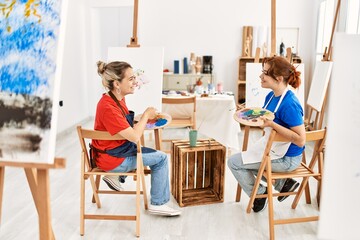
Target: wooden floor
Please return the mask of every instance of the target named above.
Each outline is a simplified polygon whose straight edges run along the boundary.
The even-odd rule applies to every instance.
[[[183,214],[179,217],[163,217],[150,215],[143,209],[141,215],[141,239],[212,239],[216,240],[223,239],[234,239],[255,240],[268,239],[268,214],[267,209],[260,213],[245,213],[248,198],[243,192],[241,203],[235,203],[236,181],[226,166],[225,193],[225,199],[223,203],[181,208]],[[50,170],[52,220],[53,228],[56,238],[61,240],[82,239],[106,240],[115,239],[135,239],[135,223],[127,221],[99,221],[87,220],[85,224],[85,233],[84,237],[79,236],[80,162],[80,146],[75,129],[58,138],[56,156],[66,158],[66,169]],[[3,208],[0,231],[0,239],[9,240],[39,239],[37,214],[27,182],[24,171],[17,168],[6,168],[3,202]],[[275,226],[276,239],[297,240],[311,240],[316,239],[318,222],[295,224]],[[95,205],[91,203],[90,195],[87,195],[87,209],[94,212],[131,213],[135,210],[134,201],[134,196],[102,196],[102,209],[97,209]],[[312,204],[307,206],[303,197],[295,211],[291,209],[292,196],[282,203],[275,201],[275,216],[303,216],[307,214],[317,214],[318,210],[314,194],[316,186],[314,181],[310,181],[312,196]],[[133,186],[133,180],[129,178],[125,184],[126,189]],[[150,178],[148,175],[147,180],[148,192],[150,189]],[[85,127],[92,128],[92,123],[88,123]],[[178,207],[177,203],[172,199],[173,206]],[[91,188],[89,182],[87,182],[87,188]],[[101,183],[102,188],[106,188],[105,184]]]

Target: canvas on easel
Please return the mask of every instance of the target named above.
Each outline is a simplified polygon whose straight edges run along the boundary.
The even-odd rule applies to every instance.
[[[308,98],[307,103],[309,105],[318,111],[321,111],[325,98],[327,88],[330,77],[333,62],[327,61],[321,61],[323,62],[317,61],[315,67]]]
[[[56,125],[62,54],[62,48],[63,44],[59,44],[59,36],[65,37],[59,34],[61,21],[62,1],[50,0],[41,0],[39,1],[7,1],[0,5],[0,37],[1,41],[0,50],[0,76],[1,80],[0,85],[0,161],[48,163],[54,163],[56,132]]]

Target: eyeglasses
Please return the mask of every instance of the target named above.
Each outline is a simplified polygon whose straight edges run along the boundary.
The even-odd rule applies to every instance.
[[[268,70],[262,70],[262,73],[267,76],[270,76],[268,72]]]
[[[275,79],[276,79],[275,75],[271,74],[270,75],[268,70],[264,70],[263,68],[262,72],[265,76],[269,76]]]

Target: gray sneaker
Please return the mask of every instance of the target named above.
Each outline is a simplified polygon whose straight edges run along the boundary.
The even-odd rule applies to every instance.
[[[103,181],[107,184],[109,188],[115,191],[122,191],[124,190],[120,183],[119,178],[118,176],[107,175],[103,177]]]

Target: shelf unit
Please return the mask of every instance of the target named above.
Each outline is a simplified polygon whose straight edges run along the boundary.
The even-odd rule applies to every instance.
[[[237,84],[238,88],[237,101],[238,104],[241,104],[245,102],[246,100],[246,64],[249,63],[253,63],[255,59],[254,57],[240,57],[238,63],[239,68]],[[292,61],[294,62],[292,63],[300,63],[302,62],[301,58],[297,57],[293,57]],[[259,60],[260,64],[261,63],[263,59],[261,57]],[[260,72],[259,75],[261,74]]]
[[[215,80],[214,78],[214,74],[172,74],[164,73],[163,76],[163,90],[185,90],[187,89],[187,85],[191,84],[195,84],[198,78],[202,77],[201,80],[203,82],[203,86],[206,90],[207,88],[207,84],[209,83],[214,84]]]

